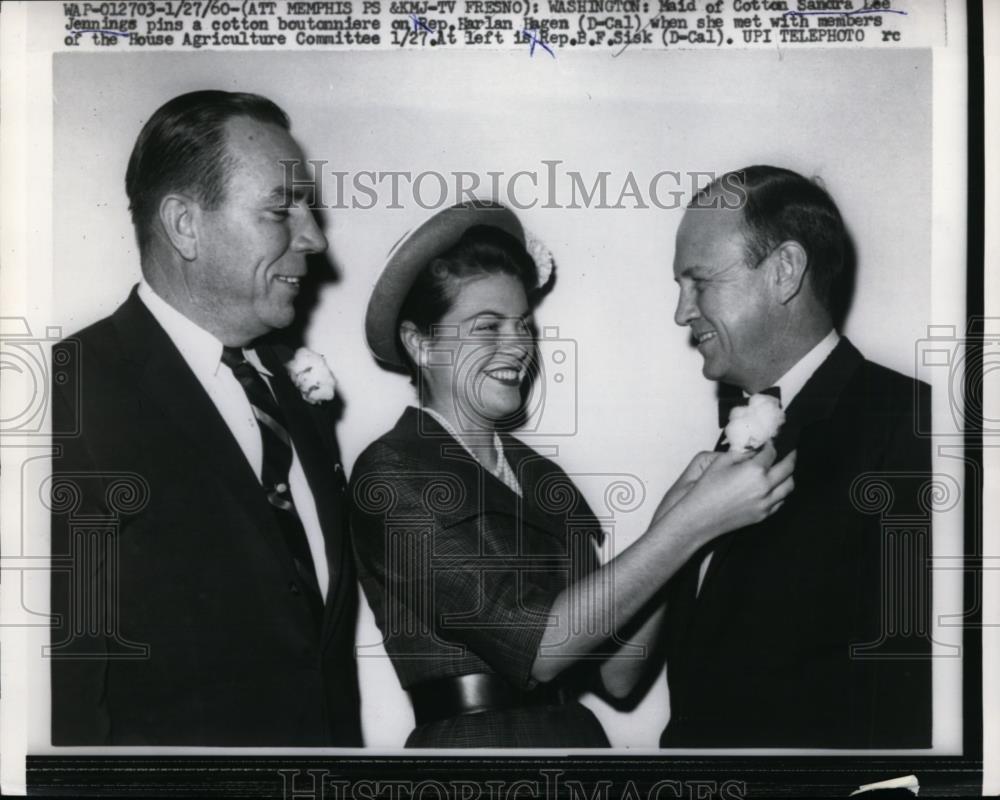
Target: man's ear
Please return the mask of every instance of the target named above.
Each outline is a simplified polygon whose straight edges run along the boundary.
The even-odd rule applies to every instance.
[[[805,277],[808,263],[808,256],[802,245],[792,239],[780,244],[775,250],[773,255],[774,263],[774,284],[779,302],[784,305],[791,301],[801,291]]]
[[[419,367],[423,366],[422,345],[425,335],[421,333],[415,324],[409,320],[405,320],[400,323],[399,332],[400,339],[404,347],[412,362]]]
[[[176,251],[187,261],[193,261],[198,255],[197,219],[200,213],[200,207],[192,198],[181,194],[168,194],[161,200],[159,208],[159,219],[165,236]]]

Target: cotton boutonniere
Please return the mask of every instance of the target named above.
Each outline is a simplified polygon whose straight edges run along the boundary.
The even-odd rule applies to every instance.
[[[335,393],[336,381],[323,356],[305,347],[300,347],[295,353],[293,359],[286,364],[286,368],[293,382],[302,395],[303,399],[312,404],[316,404],[333,399]]]
[[[766,394],[755,394],[749,397],[747,405],[733,407],[724,433],[731,450],[735,452],[756,450],[775,437],[785,420],[785,416],[778,399]]]

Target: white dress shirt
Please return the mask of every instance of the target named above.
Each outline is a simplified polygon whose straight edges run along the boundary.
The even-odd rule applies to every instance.
[[[783,408],[787,408],[815,372],[829,356],[838,344],[840,337],[836,330],[832,330],[781,377],[774,385],[780,390],[781,404]],[[700,594],[700,590],[712,557],[711,551],[704,558],[700,566],[696,595]],[[749,396],[744,391],[744,397]]]
[[[786,409],[815,372],[829,356],[839,343],[840,337],[836,330],[831,329],[829,333],[779,379],[775,384],[781,391],[781,406]]]
[[[494,430],[493,437],[493,444],[496,454],[496,468],[488,471],[520,497],[522,492],[519,482],[515,474],[505,456],[503,445],[498,433]],[[447,420],[439,413],[429,407],[422,407],[421,410],[428,414],[440,424],[442,428],[452,436],[478,463],[482,464],[481,460]]]
[[[260,482],[262,473],[263,451],[261,433],[245,391],[230,369],[221,363],[223,344],[211,334],[190,320],[155,293],[146,280],[139,283],[138,296],[169,337],[216,407]],[[314,499],[297,452],[292,444],[293,458],[289,474],[289,486],[297,512],[306,534],[320,589],[325,600],[329,583],[329,571],[324,539]],[[264,378],[270,387],[271,374],[260,362],[255,351],[248,350],[243,352],[246,359]]]

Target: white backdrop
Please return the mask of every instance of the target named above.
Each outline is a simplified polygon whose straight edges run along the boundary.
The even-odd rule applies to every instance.
[[[68,334],[113,311],[141,275],[124,192],[124,169],[137,132],[156,107],[176,94],[205,87],[256,92],[274,99],[287,111],[308,158],[328,160],[330,169],[351,173],[361,170],[544,172],[543,158],[582,173],[588,186],[599,171],[607,171],[611,204],[630,170],[644,190],[650,176],[663,170],[717,172],[753,163],[769,163],[820,176],[838,202],[856,241],[860,265],[855,300],[844,330],[867,356],[912,376],[915,346],[931,320],[931,57],[929,51],[771,52],[625,52],[621,57],[569,52],[531,59],[525,53],[175,54],[58,55],[54,58],[53,267],[55,322]],[[615,543],[620,550],[642,532],[659,498],[695,451],[712,447],[717,435],[713,386],[700,375],[701,359],[672,319],[676,293],[671,271],[674,235],[682,210],[597,209],[542,209],[543,189],[537,207],[519,213],[523,223],[547,243],[559,264],[557,288],[537,312],[538,322],[576,344],[577,398],[558,407],[561,427],[575,427],[576,435],[532,442],[559,445],[560,461],[570,473],[629,473],[646,484],[647,503],[616,522]],[[346,406],[338,432],[348,470],[364,445],[391,426],[412,393],[405,378],[379,370],[365,348],[361,329],[368,295],[390,245],[429,212],[415,206],[402,191],[403,209],[330,210],[324,216],[339,281],[324,288],[309,331],[309,345],[328,356]],[[413,719],[390,665],[375,647],[361,663],[366,742],[392,748],[402,743]],[[668,715],[666,685],[661,678],[638,708],[625,714],[589,698],[616,746],[653,747]],[[357,642],[375,645],[380,637],[365,606]]]

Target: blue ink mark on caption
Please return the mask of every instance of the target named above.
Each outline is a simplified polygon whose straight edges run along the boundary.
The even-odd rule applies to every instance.
[[[817,15],[836,16],[850,16],[862,14],[870,14],[875,13],[880,14],[889,13],[903,15],[908,15],[908,12],[901,10],[893,9],[860,8],[858,9],[843,11],[802,11],[788,10],[782,15],[801,16]]]
[[[415,15],[411,14],[411,18],[413,22],[413,29],[415,32],[422,29],[430,33],[434,33],[434,31],[428,26],[426,22]]]
[[[87,34],[95,34],[99,33],[105,35],[111,36],[126,37],[130,37],[130,32],[124,31],[107,30],[99,29],[85,29],[81,30],[77,30],[73,31],[73,34],[78,37]]]
[[[555,58],[555,54],[551,47],[540,38],[535,35],[531,30],[523,29],[523,34],[530,40],[530,48],[529,55],[533,57],[535,50],[536,44],[540,46],[554,58]]]

